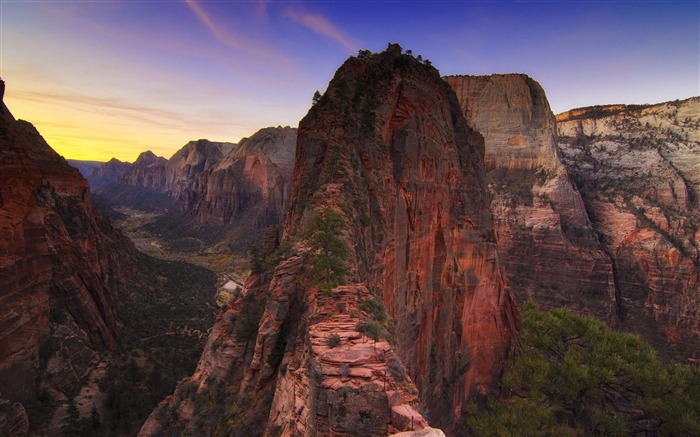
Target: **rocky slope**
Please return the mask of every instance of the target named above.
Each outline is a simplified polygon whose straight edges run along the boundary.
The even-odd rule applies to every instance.
[[[201,224],[227,225],[246,218],[242,215],[255,216],[257,229],[263,229],[269,225],[282,223],[289,196],[296,143],[296,129],[288,127],[262,129],[249,138],[245,138],[235,147],[212,167],[211,171],[204,173],[194,185],[189,202],[183,206],[184,210],[192,212]]]
[[[559,147],[563,161],[581,193],[594,227],[613,262],[616,284],[616,311],[621,327],[641,334],[659,349],[674,357],[699,359],[700,346],[700,257],[698,253],[700,213],[698,197],[700,190],[700,98],[695,98],[645,107],[620,105],[577,109],[557,116]]]
[[[153,412],[140,435],[188,433],[246,435],[355,435],[378,436],[428,427],[421,404],[429,407],[432,422],[449,428],[460,414],[466,398],[473,392],[488,391],[501,370],[500,364],[509,353],[516,322],[516,310],[497,255],[483,164],[483,138],[467,126],[454,93],[431,66],[423,65],[392,44],[385,53],[349,59],[338,71],[323,97],[300,123],[289,214],[285,220],[283,243],[248,280],[241,294],[219,315],[195,374]],[[335,287],[326,281],[345,283]]]
[[[0,382],[2,396],[12,401],[24,402],[33,398],[37,393],[40,374],[53,387],[61,391],[67,391],[78,387],[89,372],[97,357],[95,350],[116,348],[120,337],[120,328],[115,316],[112,290],[116,284],[115,278],[121,275],[114,251],[110,248],[120,237],[92,206],[87,183],[80,173],[49,147],[30,123],[15,120],[3,104],[0,125],[0,173],[3,181],[0,187],[0,324]]]
[[[555,118],[551,111],[544,91],[538,83],[524,74],[483,76],[452,76],[444,78],[455,91],[468,124],[483,135],[485,140],[485,162],[498,243],[503,253],[507,272],[518,300],[534,299],[544,308],[564,306],[576,311],[593,315],[612,323],[615,318],[615,290],[610,260],[602,250],[593,230],[580,194],[572,185],[558,155]]]

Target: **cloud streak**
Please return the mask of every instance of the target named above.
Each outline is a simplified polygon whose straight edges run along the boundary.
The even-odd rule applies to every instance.
[[[185,0],[185,2],[195,14],[199,20],[211,33],[214,37],[222,43],[234,49],[246,52],[263,57],[270,57],[274,56],[269,47],[262,46],[232,33],[215,22],[207,11],[201,5],[197,0]],[[263,2],[263,11],[265,6]]]
[[[311,13],[297,8],[298,9],[288,9],[285,15],[297,23],[317,34],[332,40],[339,44],[349,51],[355,51],[357,47],[344,33],[326,18],[321,15]]]

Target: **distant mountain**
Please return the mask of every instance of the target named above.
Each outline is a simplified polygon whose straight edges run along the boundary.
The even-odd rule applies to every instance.
[[[108,173],[108,162],[90,177],[96,194],[108,204],[116,206],[127,206],[141,210],[163,212],[162,216],[148,228],[176,246],[179,239],[194,239],[206,245],[224,242],[241,251],[259,242],[265,228],[270,225],[281,225],[289,197],[296,139],[296,129],[288,127],[264,128],[237,144],[199,140],[189,142],[168,160],[155,156],[151,151],[142,153],[134,163],[125,169],[113,183],[98,186],[100,172]]]
[[[106,163],[102,163],[97,167],[92,169],[88,175],[83,174],[87,179],[93,192],[97,191],[103,187],[110,184],[116,183],[122,175],[128,171],[133,167],[133,163],[123,162],[115,158],[113,158]]]
[[[100,161],[87,161],[67,159],[67,163],[73,167],[78,169],[83,177],[88,178],[92,172],[92,171],[101,166],[104,163]]]

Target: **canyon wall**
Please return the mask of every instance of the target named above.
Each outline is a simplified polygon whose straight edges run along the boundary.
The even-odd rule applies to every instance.
[[[682,359],[700,359],[700,266],[698,225],[700,218],[698,194],[700,190],[700,98],[695,98],[649,106],[631,106],[619,105],[577,109],[558,115],[559,150],[569,173],[581,192],[595,229],[615,268],[617,313],[621,328],[640,334],[666,356]]]
[[[24,402],[32,399],[39,389],[40,376],[55,390],[68,391],[80,386],[97,359],[97,351],[116,348],[120,340],[120,327],[115,315],[113,291],[120,275],[120,267],[112,248],[123,239],[92,206],[88,184],[78,171],[52,150],[31,124],[15,120],[4,104],[1,109],[0,132],[0,236],[0,370],[0,396],[14,402]]]

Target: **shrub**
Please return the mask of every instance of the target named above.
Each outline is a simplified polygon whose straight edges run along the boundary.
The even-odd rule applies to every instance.
[[[341,341],[341,337],[337,334],[336,333],[332,333],[327,337],[325,342],[328,347],[332,349],[340,345]]]

